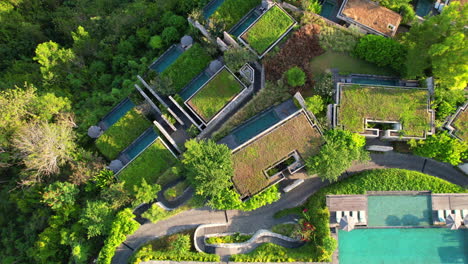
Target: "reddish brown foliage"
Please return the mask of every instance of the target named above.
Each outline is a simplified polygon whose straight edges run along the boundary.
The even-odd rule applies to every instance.
[[[319,44],[318,35],[320,31],[319,25],[313,24],[307,24],[295,32],[293,34],[287,41],[278,53],[272,56],[267,57],[264,62],[265,67],[266,79],[270,81],[276,81],[282,78],[283,73],[292,67],[297,66],[303,69],[307,76],[305,85],[301,87],[297,87],[290,92],[302,91],[306,87],[311,87],[313,80],[312,72],[309,65],[312,58],[321,55],[324,51]]]

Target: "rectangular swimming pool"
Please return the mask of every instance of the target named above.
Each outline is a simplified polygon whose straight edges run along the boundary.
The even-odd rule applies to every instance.
[[[399,84],[398,80],[380,79],[367,78],[353,77],[352,79],[352,83],[361,84],[368,84],[381,85],[396,86]]]
[[[246,18],[240,23],[233,28],[230,33],[232,35],[236,37],[238,37],[244,31],[260,16],[258,13],[254,11],[255,12],[250,12]]]
[[[368,226],[374,227],[385,226],[428,226],[432,224],[431,209],[432,211],[431,199],[431,195],[368,195]]]
[[[455,264],[468,263],[468,229],[451,230],[444,228],[390,228],[386,229],[356,229],[349,232],[338,230],[339,256],[339,264],[434,264],[438,263]]]
[[[213,0],[208,3],[203,10],[203,14],[205,19],[208,19],[221,5],[225,0]]]
[[[153,63],[150,67],[153,71],[154,70],[159,73],[163,72],[166,68],[170,66],[183,52],[183,49],[177,45],[173,45]]]
[[[110,111],[101,121],[104,125],[106,127],[105,129],[111,126],[115,123],[130,110],[135,106],[128,98],[121,102]]]
[[[124,150],[122,154],[126,154],[129,161],[138,156],[141,152],[158,138],[158,134],[155,132],[153,128],[151,128],[147,130],[137,139],[125,150]]]
[[[275,109],[271,109],[256,118],[249,121],[231,133],[236,137],[236,142],[240,145],[244,143],[255,136],[269,128],[281,120],[274,110]]]

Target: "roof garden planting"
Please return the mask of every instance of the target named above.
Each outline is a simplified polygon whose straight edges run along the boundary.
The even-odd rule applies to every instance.
[[[122,150],[123,150],[145,131],[149,127],[152,125],[150,121],[145,118],[136,108],[129,111],[101,135],[96,141],[96,146],[103,155],[110,159],[115,159]]]
[[[297,151],[302,158],[316,154],[323,142],[320,132],[308,119],[302,110],[297,115],[243,147],[233,153],[234,173],[233,182],[241,196],[245,196],[254,195],[270,185],[270,180],[263,172],[286,157],[293,151]]]
[[[206,68],[211,60],[211,58],[207,51],[198,44],[194,44],[193,46],[183,53],[168,67],[161,73],[161,77],[169,77],[172,81],[174,87],[176,91],[179,91],[186,85],[195,77]]]
[[[244,89],[243,85],[228,69],[224,67],[210,80],[188,100],[185,102],[189,106],[207,123],[238,94]]]
[[[248,12],[253,8],[261,4],[261,0],[225,0],[214,13],[210,18],[224,23],[226,30],[231,28]]]
[[[133,193],[133,186],[139,186],[144,178],[147,183],[151,184],[155,183],[159,176],[178,161],[178,160],[166,146],[159,137],[116,176],[122,181],[125,181],[125,189]]]
[[[403,136],[418,137],[424,137],[426,133],[431,130],[431,114],[429,111],[428,91],[423,89],[408,89],[396,87],[383,87],[364,85],[347,85],[341,84],[340,87],[337,115],[339,124],[345,129],[357,133],[364,133],[366,129],[366,119],[377,121],[390,121],[399,122],[402,126],[400,132]]]
[[[257,54],[261,56],[265,53],[286,33],[296,24],[293,18],[278,6],[275,5],[267,11],[239,37],[240,39],[247,43]]]
[[[458,138],[464,141],[468,141],[468,102],[463,106],[459,108],[459,109],[452,119],[448,123],[448,127],[452,134],[456,136]]]

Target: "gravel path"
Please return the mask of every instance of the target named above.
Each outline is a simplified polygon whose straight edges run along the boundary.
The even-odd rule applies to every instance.
[[[291,216],[280,219],[274,219],[273,216],[277,211],[287,208],[295,207],[303,203],[308,197],[321,188],[329,184],[326,182],[322,182],[318,177],[313,177],[308,179],[302,184],[289,193],[283,194],[281,199],[274,203],[250,212],[244,212],[236,210],[222,211],[218,211],[212,210],[206,207],[202,208],[189,210],[163,221],[154,224],[152,223],[144,224],[121,245],[118,248],[112,262],[114,264],[126,264],[133,251],[148,241],[160,236],[176,233],[186,229],[194,228],[200,224],[217,223],[223,223],[227,221],[230,223],[229,230],[239,232],[252,233],[260,229],[268,229],[274,225],[289,220],[293,220]],[[343,178],[353,174],[367,170],[381,168],[399,168],[423,172],[443,179],[468,188],[468,177],[450,165],[421,157],[393,152],[388,152],[384,154],[371,154],[372,161],[363,164],[359,164],[351,167],[347,172],[342,175]]]

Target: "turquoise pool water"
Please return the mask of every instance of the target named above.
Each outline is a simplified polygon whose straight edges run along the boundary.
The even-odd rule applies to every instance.
[[[434,264],[438,263],[455,264],[468,263],[468,229],[451,230],[444,228],[393,228],[389,229],[356,229],[349,232],[338,230],[339,250],[339,264]]]
[[[241,23],[237,25],[232,29],[230,34],[236,37],[237,37],[253,23],[260,15],[255,12],[251,12]]]
[[[224,1],[225,0],[216,0],[209,2],[205,8],[204,8],[203,12],[205,19],[208,19],[219,7]]]
[[[368,226],[376,227],[383,226],[428,226],[432,224],[431,210],[432,210],[430,195],[418,195],[414,196],[406,195],[368,195]]]
[[[416,6],[415,11],[418,16],[423,17],[429,14],[432,9],[433,5],[434,5],[434,1],[430,0],[418,0]]]
[[[185,102],[191,96],[195,93],[208,81],[211,76],[210,76],[205,72],[203,72],[203,73],[199,75],[184,88],[179,94],[183,99]]]
[[[355,77],[353,78],[352,79],[352,83],[361,84],[368,84],[385,85],[394,86],[398,85],[399,82],[396,80],[385,80],[379,79],[363,78]]]
[[[244,143],[253,137],[264,131],[275,124],[281,120],[278,116],[274,110],[270,110],[261,115],[256,118],[249,121],[231,133],[236,137],[236,141],[239,145]]]
[[[159,73],[163,72],[166,68],[170,66],[183,52],[183,51],[180,47],[176,46],[173,46],[169,48],[169,50],[156,60],[150,67],[152,69]]]
[[[128,155],[129,160],[131,160],[137,156],[148,146],[158,138],[158,134],[152,129],[150,129],[146,131],[135,141],[132,144],[128,149],[123,152]]]
[[[135,106],[129,99],[125,99],[122,103],[118,105],[100,121],[102,122],[108,127],[112,126],[115,123],[130,110]]]
[[[332,16],[333,11],[335,7],[336,6],[332,3],[325,1],[322,6],[322,9],[320,15],[328,19],[333,19]]]

